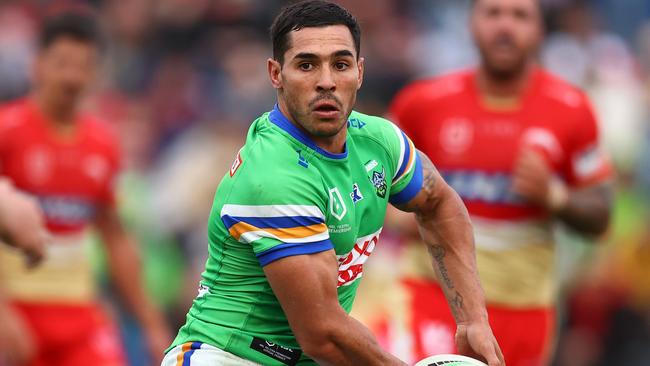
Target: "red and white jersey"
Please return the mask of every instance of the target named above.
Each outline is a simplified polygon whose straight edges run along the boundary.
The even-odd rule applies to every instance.
[[[608,161],[599,149],[597,124],[586,96],[580,91],[543,70],[536,68],[532,73],[527,86],[516,105],[507,108],[491,105],[481,95],[478,89],[475,71],[460,72],[440,78],[416,82],[399,93],[390,109],[391,116],[412,139],[417,148],[429,156],[445,179],[459,194],[468,208],[475,228],[479,271],[489,301],[519,306],[550,305],[554,297],[553,264],[554,252],[551,226],[546,212],[514,194],[511,189],[514,164],[523,148],[533,148],[543,155],[556,175],[572,187],[588,186],[609,178],[612,171]]]
[[[53,242],[49,245],[46,261],[35,270],[25,271],[21,256],[3,247],[0,251],[0,280],[14,298],[29,300],[88,300],[94,291],[90,269],[83,246],[84,229],[92,222],[97,212],[102,206],[114,204],[113,184],[119,165],[119,152],[117,142],[106,126],[87,116],[79,116],[69,137],[57,134],[50,123],[31,99],[25,99],[0,107],[0,175],[10,178],[17,188],[37,198],[44,212],[48,229],[54,235]]]

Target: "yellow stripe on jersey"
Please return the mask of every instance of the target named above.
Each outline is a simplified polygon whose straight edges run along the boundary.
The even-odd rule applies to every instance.
[[[323,223],[307,226],[288,228],[259,228],[245,222],[240,222],[230,227],[229,232],[236,240],[240,240],[241,236],[249,232],[257,232],[262,231],[280,239],[297,239],[306,238],[327,232],[327,226]]]

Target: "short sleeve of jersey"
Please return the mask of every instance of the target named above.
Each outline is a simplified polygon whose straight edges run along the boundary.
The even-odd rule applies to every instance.
[[[422,187],[423,179],[422,163],[415,147],[410,138],[399,128],[394,124],[390,123],[392,131],[387,133],[388,137],[387,146],[395,167],[393,175],[391,178],[390,202],[393,204],[403,204],[413,199]]]
[[[302,176],[297,170],[279,169],[249,162],[243,151],[237,159],[241,165],[232,178],[227,175],[225,179],[233,179],[231,191],[220,211],[221,220],[232,239],[251,246],[262,267],[284,257],[322,252],[333,248],[325,221],[324,209],[325,205],[315,183],[308,177]],[[247,168],[246,163],[252,163]]]
[[[577,110],[576,118],[577,120],[570,138],[571,144],[568,150],[569,154],[565,173],[569,184],[573,186],[583,186],[597,183],[610,178],[613,172],[609,159],[599,145],[599,133],[597,123],[590,105],[585,97],[583,105]]]

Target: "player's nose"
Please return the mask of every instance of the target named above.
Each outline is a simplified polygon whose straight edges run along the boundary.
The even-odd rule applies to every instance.
[[[336,82],[335,81],[333,71],[328,68],[323,68],[319,75],[318,81],[316,85],[318,91],[331,91],[335,90],[336,86]]]

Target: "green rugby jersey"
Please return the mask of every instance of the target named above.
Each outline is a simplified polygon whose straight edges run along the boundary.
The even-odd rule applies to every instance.
[[[382,228],[388,202],[402,203],[412,199],[422,186],[422,170],[418,155],[410,139],[392,123],[381,118],[352,112],[349,118],[345,152],[334,154],[321,149],[305,134],[288,120],[277,107],[261,116],[250,127],[245,144],[239,152],[229,172],[223,178],[217,190],[209,220],[209,254],[198,295],[187,316],[187,322],[180,330],[172,346],[195,341],[190,350],[202,342],[264,365],[314,364],[301,351],[278,301],[263,272],[263,266],[286,256],[315,253],[334,248],[339,262],[338,295],[340,304],[348,313],[351,309],[363,270],[363,265],[373,251]]]

